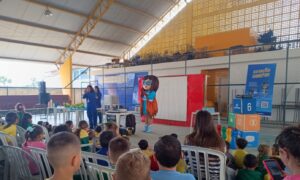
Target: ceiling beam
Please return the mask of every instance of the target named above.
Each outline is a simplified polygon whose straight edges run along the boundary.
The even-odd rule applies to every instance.
[[[120,2],[115,1],[114,5],[115,4],[130,11],[130,12],[134,12],[138,14],[146,16],[156,20],[159,20],[159,18],[155,16],[154,15],[139,9],[132,7]]]
[[[50,45],[49,45],[38,43],[23,41],[15,40],[4,38],[0,38],[0,41],[5,42],[18,44],[25,45],[41,47],[60,50],[65,50],[65,47]],[[99,53],[93,52],[81,50],[77,50],[77,52],[91,55],[95,55],[100,56],[114,58],[118,56],[114,55]]]
[[[51,61],[47,61],[36,59],[32,59],[24,58],[14,57],[0,56],[0,62],[3,58],[4,61],[4,59],[18,61],[26,61],[30,62],[43,63],[49,64],[53,64],[56,63]],[[71,64],[74,66],[89,67],[89,66],[81,64]]]
[[[0,15],[0,19],[1,21],[5,21],[7,22],[19,24],[32,27],[37,28],[48,30],[56,32],[64,33],[72,35],[75,35],[76,33],[76,32],[63,29],[51,26],[41,24],[24,20],[20,19],[13,18]],[[124,46],[131,47],[131,45],[129,44],[118,41],[102,38],[95,36],[89,35],[88,37],[89,39],[102,41],[110,43],[119,44]]]
[[[74,36],[56,61],[57,62],[65,62],[66,59],[72,57],[84,42],[87,37],[95,28],[100,19],[104,16],[111,6],[113,4],[114,0],[107,0],[109,1],[101,0],[97,0],[97,1],[94,6],[89,15],[81,27],[77,32],[75,36]]]
[[[37,5],[39,5],[45,7],[49,7],[47,8],[53,9],[64,12],[64,13],[68,13],[85,18],[88,18],[88,15],[80,12],[75,12],[77,11],[72,10],[62,7],[57,6],[47,3],[34,0],[23,0]],[[99,21],[103,23],[118,27],[119,28],[121,28],[125,30],[141,34],[145,33],[141,31],[125,25],[118,24],[114,22],[108,20],[100,19]]]

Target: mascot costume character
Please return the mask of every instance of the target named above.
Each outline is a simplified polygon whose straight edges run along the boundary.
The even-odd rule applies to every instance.
[[[156,98],[156,92],[158,89],[159,85],[159,81],[157,77],[152,75],[148,75],[146,76],[145,77],[144,75],[142,88],[140,92],[141,92],[141,115],[142,117],[145,121],[144,132],[151,133],[152,131],[151,124],[154,117],[157,113],[158,112],[158,108]]]

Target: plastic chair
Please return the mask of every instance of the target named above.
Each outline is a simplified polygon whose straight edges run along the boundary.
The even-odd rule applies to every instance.
[[[48,130],[43,126],[39,125],[35,125],[38,126],[40,126],[43,130],[45,139],[45,143],[47,143],[48,142],[50,138]]]
[[[4,152],[5,156],[4,177],[5,180],[28,180],[28,179],[32,180],[37,179],[42,180],[39,169],[37,170],[39,171],[34,173],[37,175],[33,175],[30,169],[29,163],[31,162],[32,164],[37,166],[38,168],[38,164],[32,156],[28,153],[20,148],[11,146],[7,146],[5,145],[0,147],[0,149]]]
[[[18,145],[17,141],[15,137],[2,132],[0,132],[0,142],[1,140],[0,144],[8,146],[8,145],[18,147]]]
[[[22,145],[26,140],[25,136],[26,132],[26,130],[20,126],[17,126],[17,130],[16,139],[19,147],[23,146]]]
[[[192,146],[182,146],[182,150],[184,153],[186,162],[188,166],[188,172],[192,173],[197,179],[216,180],[225,180],[226,176],[226,155],[222,152],[210,149]]]
[[[112,175],[114,172],[114,170],[108,167],[105,167],[94,163],[86,162],[89,176],[90,179],[95,180],[99,179],[102,180],[112,180]]]
[[[45,179],[51,177],[53,174],[51,168],[51,166],[48,160],[47,155],[47,151],[43,149],[33,147],[29,147],[30,151],[32,155],[38,163],[38,166],[41,172],[43,179]]]
[[[94,153],[86,152],[82,151],[82,154],[81,155],[84,162],[89,162],[97,164],[97,163],[99,160],[107,162],[107,164],[111,165],[110,164],[108,157],[106,156]]]

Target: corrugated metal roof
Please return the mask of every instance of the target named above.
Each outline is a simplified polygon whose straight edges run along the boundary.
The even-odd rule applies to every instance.
[[[88,15],[94,7],[96,0],[23,0],[2,0],[0,3],[0,57],[19,58],[31,60],[46,61],[55,62],[64,48],[70,43],[71,39],[84,23]],[[73,57],[73,64],[92,65],[97,65],[107,63],[115,56],[120,56],[138,39],[174,4],[173,0],[116,0],[110,7],[87,38]],[[45,16],[44,13],[47,6],[54,16]]]

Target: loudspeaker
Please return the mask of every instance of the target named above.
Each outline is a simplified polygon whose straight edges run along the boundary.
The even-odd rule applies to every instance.
[[[47,105],[50,100],[50,94],[48,93],[39,93],[39,103],[42,104]]]
[[[45,81],[41,81],[37,83],[39,84],[38,85],[39,93],[46,93],[46,82]]]

